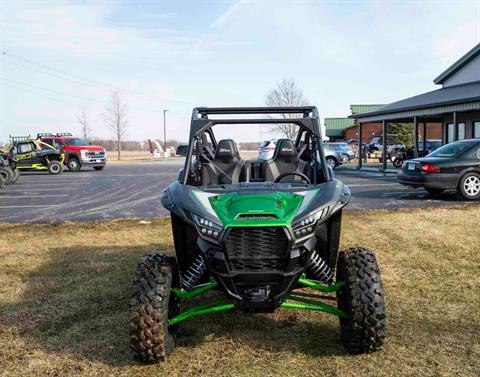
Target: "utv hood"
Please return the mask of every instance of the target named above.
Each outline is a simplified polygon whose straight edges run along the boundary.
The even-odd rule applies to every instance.
[[[210,204],[222,222],[224,227],[233,227],[240,226],[244,227],[253,226],[268,226],[277,225],[279,226],[290,225],[303,201],[304,197],[295,193],[285,192],[273,192],[261,194],[246,194],[232,193],[209,197]]]
[[[343,207],[349,202],[351,197],[349,189],[338,180],[333,179],[314,188],[282,189],[289,186],[266,184],[244,186],[234,185],[207,189],[184,185],[177,181],[171,184],[162,194],[162,203],[165,208],[174,214],[191,222],[190,214],[195,214],[224,227],[273,226],[288,226],[308,214],[320,209],[329,207],[329,215]]]

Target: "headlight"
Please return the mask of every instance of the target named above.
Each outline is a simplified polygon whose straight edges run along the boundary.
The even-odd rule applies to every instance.
[[[201,236],[215,240],[219,240],[221,236],[223,229],[221,226],[207,219],[201,217],[193,213],[191,213],[192,218],[196,225],[198,231]]]
[[[292,226],[294,233],[297,238],[302,238],[311,234],[314,232],[316,224],[318,221],[326,216],[328,212],[328,206],[295,222]]]

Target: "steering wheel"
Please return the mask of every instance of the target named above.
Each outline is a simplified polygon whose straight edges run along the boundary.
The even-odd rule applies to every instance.
[[[284,177],[289,176],[298,176],[302,178],[302,180],[309,184],[311,183],[311,181],[309,177],[302,173],[296,172],[288,172],[280,175],[275,179],[274,183],[279,183]]]

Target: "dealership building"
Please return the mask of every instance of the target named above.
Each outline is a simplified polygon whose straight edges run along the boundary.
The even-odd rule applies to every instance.
[[[368,132],[367,127],[372,124],[382,124],[383,144],[386,148],[386,139],[388,132],[388,125],[394,123],[412,123],[414,137],[415,151],[418,150],[420,135],[428,135],[421,138],[423,143],[428,139],[433,127],[437,127],[440,137],[444,143],[467,138],[480,138],[480,43],[434,79],[434,83],[442,87],[439,89],[394,102],[371,110],[350,115],[355,124],[356,134],[360,140],[364,141],[364,132]],[[358,163],[360,169],[362,165],[361,158]],[[386,169],[386,159],[382,167]]]

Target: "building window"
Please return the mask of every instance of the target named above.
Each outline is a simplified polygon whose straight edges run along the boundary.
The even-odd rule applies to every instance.
[[[465,123],[458,123],[458,140],[462,140],[465,139],[465,133],[466,127]]]
[[[480,138],[480,121],[476,122],[474,122],[473,133],[473,137],[476,138]]]
[[[453,123],[448,123],[447,126],[447,143],[454,141],[455,136],[455,132],[454,125]]]

